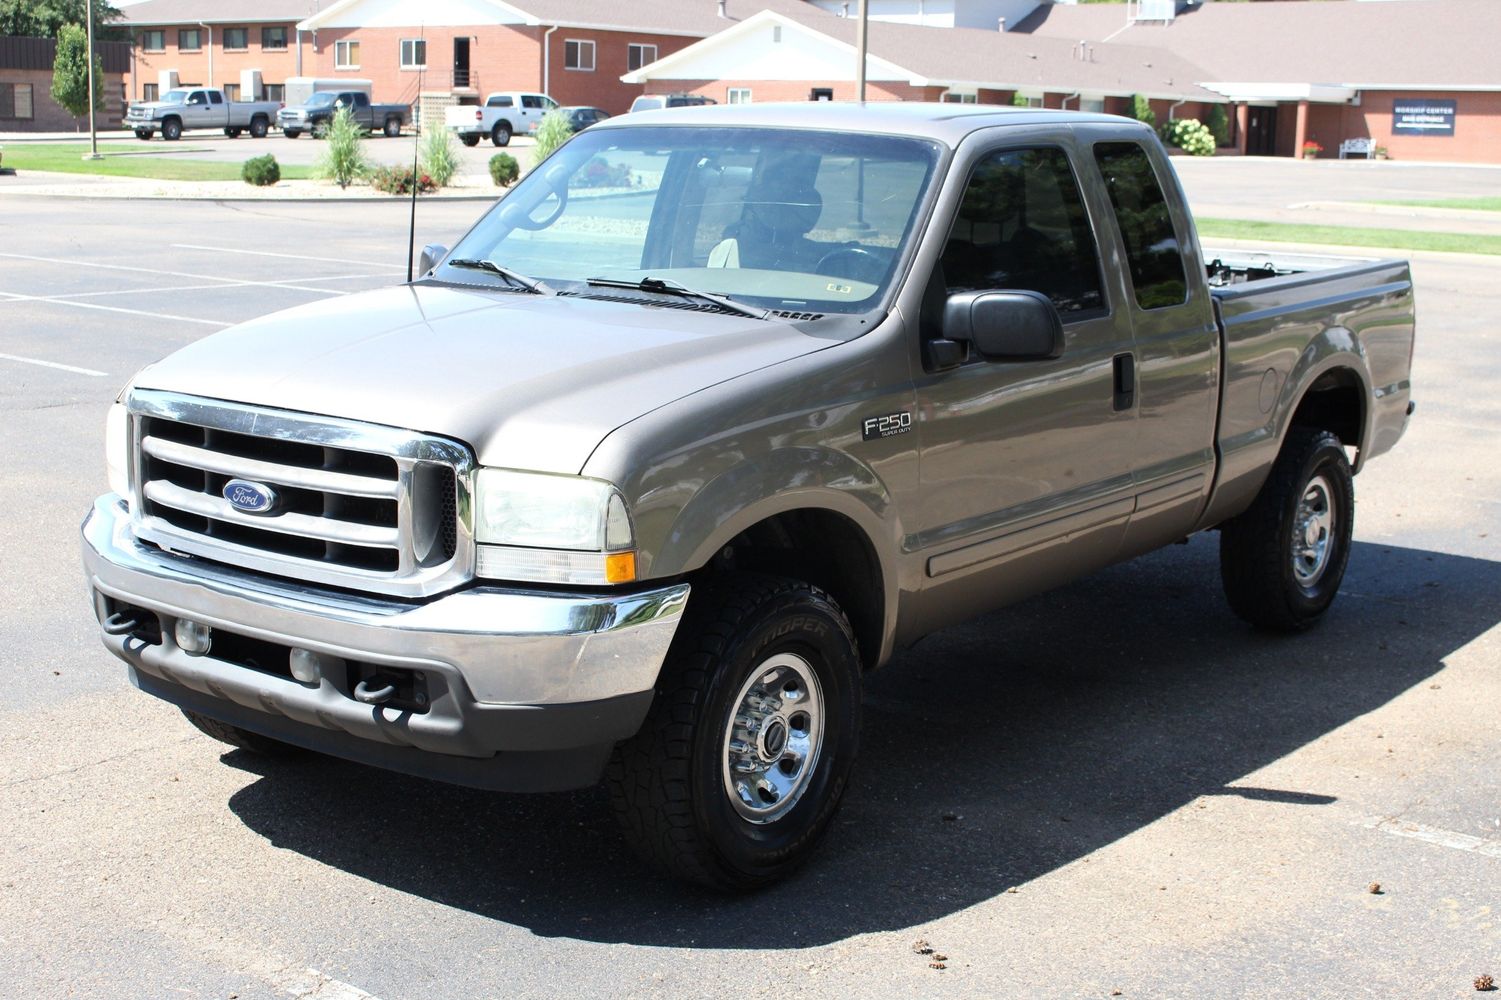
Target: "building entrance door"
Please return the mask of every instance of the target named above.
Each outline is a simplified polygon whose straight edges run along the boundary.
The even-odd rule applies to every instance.
[[[1276,155],[1277,107],[1250,106],[1246,137],[1246,155],[1270,156]]]
[[[470,37],[454,37],[453,46],[453,75],[452,86],[456,88],[466,88],[470,86]]]

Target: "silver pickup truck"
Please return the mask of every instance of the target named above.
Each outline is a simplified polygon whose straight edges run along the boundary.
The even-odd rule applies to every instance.
[[[138,373],[110,412],[107,437],[111,487],[82,525],[84,564],[105,643],[140,689],[177,705],[205,732],[253,752],[302,748],[465,785],[517,791],[574,788],[606,778],[626,836],[641,853],[686,879],[731,889],[766,885],[806,858],[850,784],[860,728],[862,677],[925,634],[1203,530],[1219,530],[1225,592],[1234,611],[1259,628],[1288,632],[1313,624],[1335,600],[1351,549],[1354,473],[1398,442],[1409,419],[1414,298],[1406,263],[1204,254],[1169,159],[1144,125],[1107,115],[963,106],[801,104],[667,110],[614,118],[577,135],[508,192],[451,251],[429,246],[417,281],[270,315],[209,337]]]
[[[222,91],[208,88],[182,88],[168,91],[159,101],[133,104],[128,108],[123,127],[132,130],[139,139],[148,140],[159,130],[164,140],[176,141],[184,131],[203,129],[222,130],[227,137],[236,138],[245,130],[254,138],[266,137],[281,105],[278,101],[239,102],[227,100]]]

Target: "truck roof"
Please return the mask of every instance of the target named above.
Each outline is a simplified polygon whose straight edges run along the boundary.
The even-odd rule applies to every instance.
[[[1099,123],[1119,125],[1130,120],[1117,116],[1088,112],[989,105],[905,102],[801,102],[695,106],[629,113],[594,127],[628,127],[634,124],[815,128],[879,133],[935,139],[952,146],[974,131],[995,126],[1072,123]]]

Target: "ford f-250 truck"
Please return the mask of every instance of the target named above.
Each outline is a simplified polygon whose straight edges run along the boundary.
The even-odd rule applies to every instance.
[[[1336,596],[1351,548],[1354,472],[1398,442],[1410,416],[1413,291],[1405,262],[1205,256],[1169,161],[1146,126],[1105,115],[958,106],[808,104],[658,111],[612,119],[577,135],[512,189],[450,252],[429,246],[417,281],[264,317],[207,338],[140,372],[107,420],[111,491],[82,526],[87,577],[106,644],[142,690],[179,705],[203,731],[248,750],[306,749],[466,785],[509,790],[564,789],[607,779],[625,833],[639,851],[681,876],[719,887],[755,887],[782,876],[810,852],[849,786],[860,729],[862,677],[924,634],[1203,530],[1219,529],[1225,591],[1235,612],[1265,630],[1297,630],[1319,619]]]
[[[233,139],[247,129],[253,138],[265,138],[281,104],[276,101],[229,102],[221,90],[207,88],[181,88],[168,91],[156,102],[131,104],[127,111],[123,127],[133,130],[138,139],[148,140],[159,130],[164,140],[176,141],[184,131],[199,129],[217,129]]]

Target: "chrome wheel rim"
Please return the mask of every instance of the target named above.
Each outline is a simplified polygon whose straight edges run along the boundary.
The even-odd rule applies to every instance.
[[[1333,486],[1325,476],[1319,475],[1310,480],[1304,490],[1297,507],[1292,530],[1291,553],[1293,575],[1301,587],[1312,587],[1321,579],[1328,567],[1332,553],[1336,517],[1332,500]]]
[[[818,680],[808,660],[792,653],[778,653],[759,664],[737,693],[722,741],[722,781],[725,794],[740,817],[758,825],[774,822],[791,810],[806,790],[817,765],[824,733],[823,702]]]

